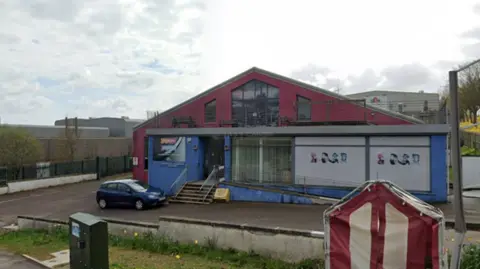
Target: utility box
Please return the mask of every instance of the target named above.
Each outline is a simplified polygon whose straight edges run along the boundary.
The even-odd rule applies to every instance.
[[[84,213],[75,213],[69,217],[70,237],[70,269],[109,269],[108,244],[108,226],[106,221],[92,215]]]

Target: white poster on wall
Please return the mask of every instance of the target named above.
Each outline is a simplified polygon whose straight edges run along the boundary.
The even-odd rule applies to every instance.
[[[185,162],[186,158],[186,145],[184,137],[164,137],[155,142],[160,144],[157,151],[154,147],[154,157],[156,161],[162,161]]]
[[[391,181],[403,189],[410,191],[430,191],[430,151],[428,147],[370,147],[370,171],[371,179],[379,179]]]
[[[341,146],[304,146],[295,146],[295,183],[298,184],[346,187],[356,187],[365,182],[366,169],[365,164],[365,147],[359,146],[355,147]]]

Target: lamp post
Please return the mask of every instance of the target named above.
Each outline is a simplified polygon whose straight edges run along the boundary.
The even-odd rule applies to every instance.
[[[458,83],[458,73],[480,62],[480,58],[479,60],[474,61],[455,70],[449,71],[449,84],[450,106],[450,119],[451,131],[450,144],[452,167],[453,176],[454,180],[453,185],[455,218],[455,247],[453,250],[450,269],[460,269],[461,251],[466,231],[466,225],[464,211],[462,192],[463,187],[462,174],[462,166],[460,142],[460,128]]]

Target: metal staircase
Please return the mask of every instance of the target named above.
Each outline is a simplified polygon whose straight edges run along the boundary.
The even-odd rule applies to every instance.
[[[193,182],[186,182],[176,194],[175,196],[169,199],[169,202],[175,203],[198,204],[211,204],[214,200],[214,196],[218,182],[219,177],[224,171],[223,167],[216,166],[213,170],[209,175],[205,181]]]
[[[177,194],[168,201],[174,203],[198,204],[211,204],[214,199],[214,194],[216,189],[216,185],[207,186],[203,186],[204,182],[186,182]]]

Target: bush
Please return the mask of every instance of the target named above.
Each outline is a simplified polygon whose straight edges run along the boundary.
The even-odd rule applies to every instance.
[[[20,128],[0,126],[0,166],[5,166],[13,170],[14,172],[13,178],[16,179],[20,168],[26,164],[31,164],[37,162],[41,156],[41,144],[36,138],[24,129]]]
[[[478,245],[468,245],[464,247],[463,252],[461,263],[461,269],[480,269],[480,246]]]

